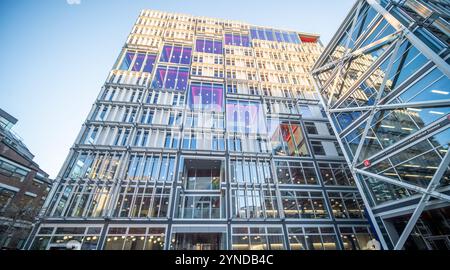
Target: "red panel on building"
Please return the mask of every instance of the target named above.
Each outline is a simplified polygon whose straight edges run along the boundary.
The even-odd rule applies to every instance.
[[[317,38],[315,37],[300,36],[301,41],[304,42],[315,43],[317,42]]]

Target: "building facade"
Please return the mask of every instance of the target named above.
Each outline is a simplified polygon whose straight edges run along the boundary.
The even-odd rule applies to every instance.
[[[39,213],[50,190],[52,183],[48,178],[48,176],[33,160],[34,156],[27,148],[20,137],[15,134],[12,128],[17,122],[17,119],[0,109],[0,248],[5,249],[19,249],[23,248],[34,223]]]
[[[384,0],[359,0],[354,6],[313,68],[313,78],[323,104],[360,190],[369,215],[379,236],[381,244],[387,249],[450,249],[450,198],[449,194],[450,172],[449,166],[450,158],[448,151],[450,140],[450,103],[449,28],[450,3],[446,1],[422,0],[394,1]]]
[[[57,178],[57,182],[40,223],[33,233],[27,249],[64,249],[69,241],[78,241],[83,249],[149,250],[154,249],[239,249],[364,249],[373,236],[364,213],[364,205],[313,87],[309,71],[323,50],[318,35],[254,26],[239,22],[144,10],[140,14],[130,34]]]

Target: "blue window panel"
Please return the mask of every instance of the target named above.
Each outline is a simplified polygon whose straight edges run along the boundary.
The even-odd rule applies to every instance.
[[[233,37],[233,45],[237,46],[241,46],[241,36],[238,34],[234,34]]]
[[[213,53],[214,51],[214,42],[211,40],[205,40],[205,44],[203,53],[204,52],[209,53]]]
[[[143,72],[146,72],[151,73],[155,64],[156,59],[156,55],[152,54],[148,54],[146,60],[145,66],[144,67]]]
[[[172,50],[172,55],[170,61],[172,63],[176,63],[176,64],[180,63],[182,53],[182,49],[184,49],[180,46],[174,46]]]
[[[167,67],[165,66],[158,66],[157,70],[156,71],[155,77],[152,83],[152,88],[157,89],[162,89],[164,85],[164,81],[166,76],[167,71]]]
[[[196,52],[204,52],[205,42],[205,40],[203,39],[197,39],[196,42]]]
[[[181,60],[181,64],[190,64],[192,53],[192,48],[188,47],[184,47]]]
[[[274,41],[275,40],[273,34],[273,30],[271,29],[266,29],[265,32],[267,39],[267,40],[272,41]]]
[[[223,84],[217,84],[196,82],[192,82],[190,86],[190,98],[189,102],[190,108],[195,109],[199,109],[215,111],[223,111],[223,94],[224,88]]]
[[[283,42],[283,39],[282,35],[280,31],[275,31],[275,36],[277,41],[279,42]]]
[[[132,68],[132,71],[141,71],[141,69],[144,63],[145,59],[145,53],[138,53],[135,60],[134,64]]]
[[[257,34],[258,32],[258,38],[264,40],[266,40],[265,33],[264,34],[264,29],[258,29]]]
[[[250,41],[249,36],[242,36],[241,38],[242,42],[242,46],[249,47],[250,47]]]
[[[214,52],[212,53],[218,54],[222,54],[223,52],[223,46],[222,41],[217,40],[215,41],[214,42]]]
[[[167,89],[175,89],[177,75],[178,71],[177,67],[169,67],[167,74],[167,76],[165,82],[164,88]]]
[[[250,30],[251,38],[254,39],[258,39],[258,37],[257,30],[255,28],[251,28]]]
[[[179,67],[178,73],[176,86],[176,90],[182,91],[186,91],[187,87],[189,71],[189,68],[181,67],[180,69]]]
[[[160,62],[169,62],[173,47],[172,45],[165,45],[161,53]]]
[[[122,61],[120,68],[120,70],[129,70],[130,67],[135,55],[135,52],[133,52],[127,51]]]
[[[290,34],[291,40],[291,42],[296,44],[300,44],[300,40],[298,36],[298,34],[293,32],[293,33]]]
[[[284,41],[285,42],[290,43],[291,42],[289,36],[290,35],[286,32],[282,32],[283,37]]]
[[[228,45],[232,45],[233,41],[233,35],[231,34],[225,34],[225,44]]]

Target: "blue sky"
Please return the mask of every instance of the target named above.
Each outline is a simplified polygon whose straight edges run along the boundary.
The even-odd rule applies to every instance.
[[[35,161],[52,177],[56,177],[101,87],[141,9],[145,8],[203,16],[236,20],[258,25],[320,34],[323,43],[327,44],[356,0],[238,0],[216,1],[194,0],[68,0],[0,0],[0,58],[2,62],[0,69],[0,107],[20,120],[14,129],[23,138],[26,145],[35,155]]]

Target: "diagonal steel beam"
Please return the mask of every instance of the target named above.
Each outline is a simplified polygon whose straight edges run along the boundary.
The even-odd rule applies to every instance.
[[[383,182],[384,182],[398,186],[424,194],[428,194],[433,197],[450,202],[450,196],[439,192],[433,191],[428,191],[427,189],[417,186],[403,182],[387,177],[373,173],[369,172],[359,169],[354,169],[355,172],[366,176],[374,178]]]
[[[409,236],[418,220],[431,196],[429,193],[435,191],[436,187],[438,187],[439,183],[447,169],[450,163],[450,151],[447,152],[427,188],[427,193],[423,195],[412,215],[402,233],[398,240],[396,246],[395,244],[394,250],[399,250],[403,248],[404,244]]]

